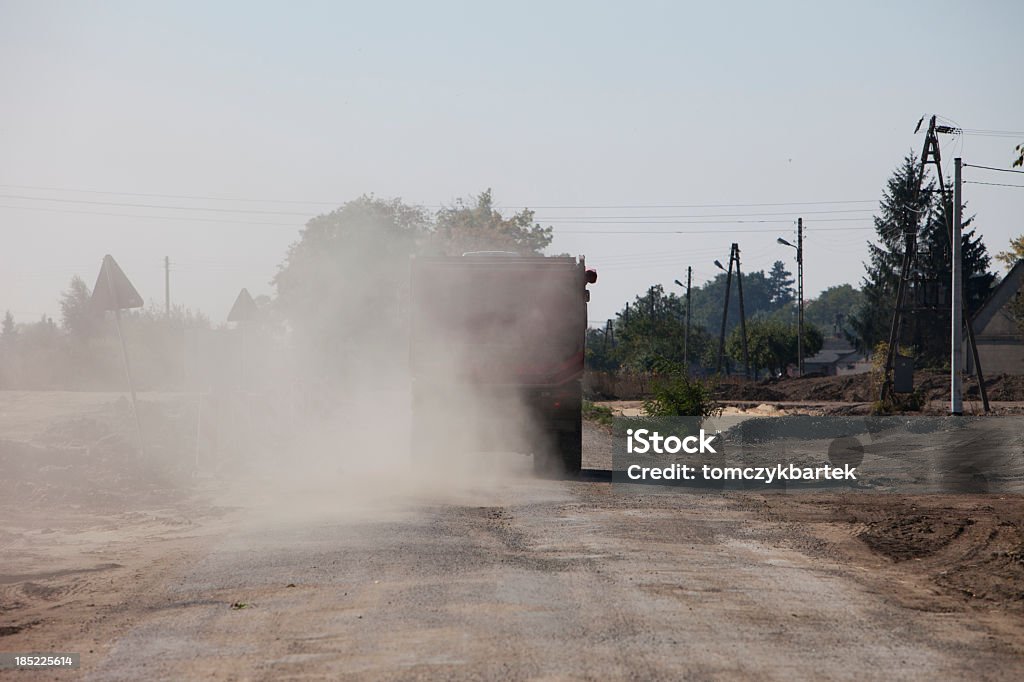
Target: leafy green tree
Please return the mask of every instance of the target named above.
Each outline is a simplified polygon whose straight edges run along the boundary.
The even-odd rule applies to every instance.
[[[772,268],[767,277],[768,287],[768,291],[772,305],[777,306],[783,306],[793,301],[795,297],[793,289],[793,285],[795,281],[791,272],[787,270],[783,261],[777,259],[774,263]]]
[[[458,199],[454,206],[443,208],[437,213],[435,226],[431,240],[431,248],[447,255],[457,255],[473,251],[510,251],[522,254],[541,254],[553,239],[552,227],[543,227],[534,221],[534,212],[527,208],[506,218],[494,206],[492,193],[489,189],[466,201]]]
[[[393,356],[402,342],[399,334],[404,318],[402,303],[408,287],[409,258],[429,232],[429,218],[423,209],[406,205],[398,199],[382,199],[365,194],[330,212],[311,219],[301,232],[299,240],[291,246],[274,279],[277,309],[294,330],[296,343],[317,370],[337,377],[361,361],[356,349],[374,349]]]
[[[936,305],[942,298],[940,292],[947,291],[951,260],[947,224],[940,197],[933,181],[925,182],[915,201],[913,192],[919,171],[918,158],[909,153],[888,180],[875,222],[878,243],[869,243],[870,257],[862,283],[863,301],[852,322],[862,348],[873,348],[881,341],[887,341],[892,317],[904,246],[904,231],[911,230],[917,233],[916,284],[908,293],[907,305],[917,309],[906,316],[900,343],[916,347],[924,363],[941,362],[948,344],[949,306]],[[969,315],[975,312],[987,296],[995,277],[988,271],[990,258],[980,238],[969,227],[973,222],[973,217],[965,221],[961,248],[964,278],[964,297]]]
[[[673,293],[666,294],[661,285],[654,285],[642,296],[638,296],[619,313],[615,328],[620,362],[631,369],[642,371],[653,371],[660,362],[667,360],[682,361],[683,339],[685,332],[685,302]]]
[[[809,300],[805,305],[805,322],[813,325],[829,334],[844,335],[852,339],[854,332],[851,316],[851,312],[859,309],[863,302],[863,294],[850,284],[842,284],[827,288],[817,298]]]
[[[666,293],[661,285],[654,285],[642,296],[638,296],[618,314],[614,325],[615,343],[613,358],[622,366],[639,371],[658,371],[668,363],[683,367],[698,361],[703,356],[711,339],[703,328],[695,324],[691,326],[687,352],[688,357],[684,358],[685,316],[685,300],[672,293]]]
[[[747,345],[751,371],[756,375],[760,370],[765,369],[774,374],[783,372],[789,364],[797,364],[798,358],[797,330],[793,327],[775,319],[761,317],[747,322]],[[726,351],[737,367],[742,367],[743,355],[742,334],[740,328],[735,328],[726,341]],[[804,336],[804,354],[808,357],[818,352],[823,345],[823,337],[819,330],[812,325],[805,325]]]
[[[1002,251],[995,256],[995,259],[1000,262],[1009,269],[1013,267],[1017,261],[1024,259],[1024,234],[1010,240],[1010,248],[1006,251]]]
[[[715,278],[698,287],[693,288],[691,302],[694,326],[702,327],[709,330],[716,338],[720,329],[726,290],[726,273],[719,273]],[[744,309],[748,320],[758,315],[772,313],[780,307],[772,302],[772,289],[768,278],[762,270],[743,274]],[[740,322],[740,312],[737,277],[733,275],[726,329],[727,334]]]
[[[585,362],[588,369],[600,371],[613,371],[619,369],[621,364],[616,349],[616,344],[612,335],[606,335],[605,329],[596,329],[592,328],[587,330]]]

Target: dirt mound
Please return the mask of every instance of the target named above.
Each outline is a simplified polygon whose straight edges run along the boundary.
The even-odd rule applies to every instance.
[[[89,415],[58,420],[33,442],[0,440],[0,469],[5,473],[0,480],[0,499],[6,504],[33,507],[82,507],[96,511],[112,511],[167,501],[180,495],[190,484],[190,470],[185,456],[190,420],[163,405],[139,404],[147,448],[139,451],[133,413],[127,400],[118,400]]]
[[[836,511],[851,523],[864,525],[857,535],[871,550],[896,562],[914,560],[915,566],[926,572],[934,583],[962,596],[1024,608],[1024,500],[1015,497],[1002,499],[963,496],[954,498],[884,498]]]
[[[869,373],[865,374],[823,377],[784,378],[759,382],[724,382],[717,387],[716,396],[721,400],[855,402],[872,402],[877,400],[878,385],[876,376]],[[1024,376],[1002,374],[987,378],[985,383],[989,399],[995,401],[1024,401]],[[949,399],[949,372],[928,370],[915,372],[915,389],[921,392],[927,401]],[[969,400],[981,400],[978,384],[972,377],[964,380],[964,397]]]

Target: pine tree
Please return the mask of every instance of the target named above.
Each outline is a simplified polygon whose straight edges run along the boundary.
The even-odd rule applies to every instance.
[[[853,325],[864,349],[869,350],[888,338],[905,244],[904,232],[912,229],[916,235],[917,255],[911,274],[912,282],[905,298],[905,316],[899,343],[916,348],[919,361],[926,365],[947,361],[949,330],[949,283],[951,264],[947,219],[934,181],[925,182],[914,201],[914,188],[919,172],[919,160],[910,153],[889,178],[874,221],[879,243],[869,243],[870,262],[865,265],[865,275],[862,281],[863,303],[853,320]],[[964,294],[968,315],[976,311],[988,295],[996,276],[987,271],[991,260],[983,243],[970,227],[973,217],[964,222],[961,251],[963,260]]]
[[[791,272],[786,269],[783,261],[777,259],[768,275],[768,280],[769,292],[772,304],[780,307],[792,302],[794,298],[793,285],[795,281]]]
[[[90,302],[91,293],[88,286],[78,275],[74,275],[71,280],[68,289],[62,292],[60,301],[61,313],[61,326],[76,340],[83,341],[95,336],[100,327],[102,319],[91,307]]]

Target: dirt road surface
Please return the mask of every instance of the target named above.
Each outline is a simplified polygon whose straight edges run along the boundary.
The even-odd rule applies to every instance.
[[[611,441],[606,431],[587,425],[583,481],[539,481],[531,476],[528,459],[519,457],[501,473],[444,490],[388,487],[354,479],[259,487],[203,480],[178,497],[146,493],[121,501],[7,496],[0,504],[0,651],[81,652],[79,671],[0,671],[3,679],[413,679],[664,680],[691,679],[1024,679],[1023,509],[1020,500],[984,496],[864,499],[851,494],[684,494],[656,488],[626,491],[610,483]]]

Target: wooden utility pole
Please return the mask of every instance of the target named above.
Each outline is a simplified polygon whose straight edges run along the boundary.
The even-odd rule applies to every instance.
[[[725,335],[731,289],[733,258],[735,243],[730,252],[729,264],[727,272],[726,288],[725,293],[718,351],[716,367],[716,373],[721,374],[724,357]],[[720,262],[716,260],[715,265],[725,271]]]
[[[692,266],[688,266],[687,271],[686,300],[686,316],[684,338],[684,362],[689,369],[688,342],[690,333],[691,321],[691,295],[692,273]]]
[[[737,243],[732,243],[730,252],[729,265],[727,271],[717,259],[714,264],[720,269],[727,272],[726,288],[719,342],[719,346],[716,373],[720,374],[724,358],[725,336],[731,290],[732,275],[734,266],[736,271],[740,311],[740,322],[742,338],[742,345],[744,360],[745,376],[749,378],[750,372],[746,330],[744,302],[742,286],[742,277],[740,261],[740,251]]]
[[[169,257],[165,256],[164,262],[165,276],[165,313],[168,319],[171,314],[170,303],[170,266]]]
[[[744,363],[745,377],[750,379],[750,370],[745,319],[745,312],[740,261],[740,252],[738,244],[734,243],[732,246],[736,263],[736,269],[739,298],[742,345]]]

